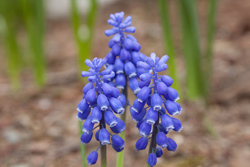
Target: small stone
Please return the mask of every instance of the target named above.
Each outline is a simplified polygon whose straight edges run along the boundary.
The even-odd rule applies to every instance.
[[[55,127],[51,127],[47,130],[47,134],[52,137],[60,137],[62,133],[61,134],[61,129],[59,127],[53,126]]]
[[[12,128],[8,128],[3,131],[3,135],[7,141],[13,144],[20,142],[21,137],[20,136],[19,132],[15,130]]]
[[[39,109],[44,110],[48,110],[49,109],[51,105],[51,101],[49,99],[43,98],[45,99],[42,99],[38,101],[38,105]]]

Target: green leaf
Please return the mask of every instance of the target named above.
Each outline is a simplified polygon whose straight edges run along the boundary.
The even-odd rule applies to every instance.
[[[196,98],[202,96],[204,90],[203,87],[202,75],[201,60],[201,52],[200,47],[199,34],[198,19],[196,15],[195,5],[194,1],[184,0],[178,0],[178,4],[181,18],[182,29],[183,51],[186,63],[186,67],[187,69],[186,74],[187,94],[189,98]]]
[[[9,74],[13,90],[14,89],[18,89],[20,86],[19,76],[21,64],[22,64],[22,60],[18,44],[17,37],[17,31],[16,27],[17,19],[17,10],[13,9],[17,6],[13,5],[14,2],[5,0],[1,0],[0,3],[0,32],[1,38],[5,51],[5,55],[7,59],[7,63],[8,73]]]
[[[34,70],[34,74],[36,83],[41,86],[42,85],[44,85],[45,81],[45,76],[46,66],[45,61],[44,46],[43,41],[44,43],[44,30],[45,24],[44,7],[43,0],[35,0],[37,1],[29,0],[23,0],[21,1],[22,5],[22,10],[23,16],[25,23],[26,31],[28,36],[30,51],[32,52],[30,53],[31,59],[31,66]]]
[[[174,80],[173,87],[174,88],[179,92],[181,91],[177,73],[176,69],[176,65],[175,61],[176,57],[174,45],[171,28],[170,22],[169,9],[168,1],[164,0],[158,0],[158,6],[160,14],[162,25],[163,32],[165,45],[165,51],[169,57],[168,64],[170,68],[168,70],[170,75],[173,79]]]
[[[212,58],[213,42],[215,30],[216,9],[217,4],[217,0],[212,0],[208,1],[208,12],[207,29],[207,41],[206,45],[205,62],[207,62],[203,65],[206,65],[205,72],[205,79],[204,77],[205,83],[205,95],[206,99],[208,98],[209,94],[211,73],[212,69]]]
[[[86,20],[86,24],[81,24],[80,20],[81,20],[78,9],[77,5],[76,0],[71,0],[71,19],[73,27],[74,34],[78,50],[78,57],[79,67],[81,71],[86,71],[89,69],[88,68],[85,64],[85,60],[91,58],[91,53],[93,36],[95,20],[97,11],[97,1],[95,0],[90,0],[90,8],[88,14],[87,12]]]

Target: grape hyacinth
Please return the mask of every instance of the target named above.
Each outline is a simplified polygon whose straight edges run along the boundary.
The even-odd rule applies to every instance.
[[[175,89],[171,88],[173,81],[169,76],[165,75],[161,76],[157,74],[158,72],[165,71],[168,67],[166,63],[168,59],[167,54],[160,59],[156,57],[155,53],[151,53],[150,58],[143,57],[144,61],[137,61],[137,67],[147,69],[149,72],[144,73],[139,76],[140,80],[139,84],[141,88],[137,95],[137,98],[134,102],[130,109],[130,112],[133,119],[137,123],[137,127],[141,136],[142,136],[137,142],[135,146],[137,150],[142,150],[146,148],[150,138],[151,140],[148,159],[147,161],[150,166],[155,166],[157,162],[157,158],[161,157],[163,153],[162,148],[166,148],[170,151],[175,151],[177,147],[176,142],[172,139],[166,136],[169,131],[173,130],[179,132],[182,130],[182,126],[181,121],[173,117],[181,113],[182,109],[179,103],[176,102],[179,98],[178,92]],[[147,103],[147,107],[143,107],[146,105]],[[152,84],[150,84],[152,80]]]
[[[96,151],[93,151],[88,155],[87,160],[89,165],[95,164],[98,158],[98,154],[97,152],[100,147],[111,144],[115,151],[119,152],[123,150],[125,145],[123,140],[118,134],[125,130],[125,123],[121,119],[116,116],[116,114],[122,114],[125,109],[123,108],[126,103],[126,100],[117,88],[114,87],[112,83],[110,83],[110,79],[114,77],[115,75],[112,68],[114,66],[110,66],[101,72],[100,71],[103,65],[107,63],[107,58],[101,59],[94,58],[92,62],[87,59],[85,62],[86,65],[90,67],[89,71],[83,71],[81,74],[82,77],[88,77],[89,83],[86,84],[83,89],[83,98],[78,105],[77,109],[78,113],[77,118],[82,121],[84,121],[82,128],[83,133],[81,137],[81,143],[86,144],[90,142],[92,138],[95,129],[98,128],[100,129],[95,132],[95,139],[100,142],[100,146],[98,147]],[[113,136],[106,128],[106,123],[115,134]],[[99,124],[96,127],[95,124]]]
[[[115,76],[115,84],[117,88],[121,89],[125,89],[127,82],[128,77],[129,85],[130,89],[136,94],[140,91],[138,80],[138,76],[142,73],[148,71],[143,68],[137,69],[136,65],[138,61],[143,61],[142,57],[147,57],[140,52],[141,46],[137,41],[135,37],[127,33],[135,33],[135,27],[130,27],[132,23],[132,16],[127,16],[124,20],[124,12],[119,13],[111,14],[108,22],[113,28],[105,31],[105,35],[108,36],[114,35],[112,39],[110,40],[108,44],[111,50],[106,56],[107,60],[107,66],[112,65],[114,66]]]
[[[88,164],[92,165],[96,163],[98,159],[98,150],[101,149],[101,158],[102,166],[106,166],[106,145],[111,145],[116,152],[120,152],[117,157],[117,166],[123,166],[123,151],[125,144],[125,133],[121,133],[125,130],[125,112],[126,106],[130,105],[130,113],[134,121],[137,122],[137,127],[141,136],[135,144],[137,150],[144,150],[149,144],[149,155],[147,161],[150,167],[157,165],[157,159],[163,155],[163,148],[167,148],[170,151],[175,151],[177,147],[176,142],[166,135],[172,130],[179,132],[182,130],[182,124],[175,116],[180,114],[182,110],[180,104],[176,102],[179,98],[178,92],[170,86],[173,84],[173,79],[166,75],[160,76],[157,72],[165,71],[168,67],[166,63],[168,59],[167,54],[160,59],[153,53],[148,57],[140,52],[141,46],[134,37],[130,33],[135,33],[135,27],[131,27],[132,21],[131,16],[124,18],[124,12],[111,14],[108,22],[113,28],[105,31],[106,36],[113,36],[107,45],[112,49],[104,59],[93,58],[93,61],[85,60],[85,64],[91,68],[81,73],[82,77],[88,77],[88,82],[82,90],[83,94],[83,98],[77,106],[78,113],[77,117],[80,121],[84,121],[82,128],[83,133],[80,138],[82,144],[87,144],[92,140],[93,136],[100,143],[97,149],[91,152],[87,157]],[[128,86],[138,98],[131,105],[127,99]],[[110,133],[106,127],[107,124],[113,133]],[[105,70],[100,69],[104,66]]]

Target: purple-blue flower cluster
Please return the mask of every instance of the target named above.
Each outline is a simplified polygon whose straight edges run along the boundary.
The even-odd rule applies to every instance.
[[[137,127],[139,130],[139,132],[142,137],[137,141],[136,146],[136,150],[142,150],[146,148],[149,140],[151,138],[150,154],[147,161],[150,166],[156,165],[157,157],[161,157],[163,153],[162,148],[166,148],[170,151],[175,151],[177,147],[176,142],[172,139],[166,136],[170,130],[173,130],[179,132],[182,130],[182,126],[181,121],[173,117],[181,113],[182,109],[179,103],[175,102],[179,99],[179,94],[175,89],[171,88],[172,82],[173,84],[173,79],[166,75],[161,76],[157,74],[158,72],[165,71],[168,67],[166,63],[168,59],[167,54],[160,59],[156,57],[155,53],[151,53],[150,57],[144,58],[143,57],[144,61],[137,61],[137,68],[142,68],[149,71],[140,75],[140,80],[139,85],[141,89],[137,94],[137,98],[134,102],[130,109],[131,117],[132,115],[133,120],[137,122]],[[143,106],[147,105],[147,107]]]
[[[159,76],[158,72],[164,71],[168,68],[167,64],[168,56],[166,55],[161,58],[156,57],[155,53],[151,53],[150,58],[140,52],[141,46],[133,36],[129,34],[135,32],[135,27],[131,27],[132,21],[131,15],[124,19],[124,12],[111,14],[108,23],[114,27],[105,31],[106,36],[114,35],[108,44],[111,50],[104,59],[98,59],[96,58],[91,61],[87,59],[84,63],[91,68],[81,73],[82,77],[88,77],[88,82],[83,89],[83,98],[77,106],[78,113],[77,118],[84,122],[82,128],[83,133],[81,137],[81,143],[85,144],[89,143],[94,135],[96,140],[100,142],[99,147],[88,155],[87,160],[89,165],[95,164],[98,158],[98,149],[104,145],[111,145],[115,151],[119,152],[124,149],[125,143],[123,139],[118,134],[125,130],[125,123],[117,115],[125,114],[125,109],[128,104],[127,95],[127,85],[133,91],[137,98],[130,107],[130,113],[134,121],[137,122],[137,127],[141,136],[135,144],[137,150],[144,150],[147,146],[150,138],[151,139],[149,151],[150,152],[147,161],[150,166],[155,166],[158,158],[162,156],[163,152],[162,148],[166,148],[170,151],[175,151],[177,147],[176,143],[172,138],[165,136],[172,130],[179,132],[182,130],[182,124],[175,116],[180,114],[182,110],[180,104],[176,102],[179,98],[179,94],[175,89],[170,86],[173,84],[173,79],[167,75]],[[106,124],[108,125],[114,134],[111,134],[106,128]],[[102,66],[106,66],[105,70],[101,71]],[[122,95],[119,89],[122,89]]]
[[[99,128],[95,133],[96,140],[100,142],[100,146],[105,145],[111,144],[115,151],[119,152],[123,150],[125,145],[124,141],[118,134],[125,130],[125,123],[121,119],[116,116],[116,114],[121,114],[125,111],[124,107],[126,103],[126,99],[124,95],[120,94],[120,91],[116,88],[113,85],[109,80],[115,76],[115,74],[113,71],[112,66],[110,66],[101,72],[100,71],[103,65],[107,64],[107,58],[101,59],[94,58],[92,62],[87,59],[85,62],[86,65],[90,67],[89,71],[84,71],[81,73],[82,77],[88,77],[89,83],[86,84],[83,89],[83,98],[78,105],[77,109],[78,113],[77,118],[82,121],[84,121],[82,128],[83,133],[81,137],[81,143],[86,144],[90,142],[92,138],[94,129]],[[87,160],[89,165],[95,164],[98,158],[98,152],[99,146],[96,151],[93,151],[88,155]],[[106,123],[115,134],[113,136],[106,128]],[[99,124],[96,127],[95,124]]]
[[[140,89],[138,82],[138,76],[142,73],[146,72],[144,68],[138,69],[136,66],[137,62],[143,60],[142,57],[147,57],[140,52],[141,46],[137,41],[135,37],[127,33],[135,33],[135,27],[130,27],[132,23],[132,19],[130,15],[124,19],[124,12],[119,13],[111,14],[108,23],[113,26],[113,28],[105,31],[106,36],[114,35],[112,39],[109,42],[109,46],[112,50],[106,55],[107,61],[107,66],[111,65],[114,66],[115,76],[115,83],[116,87],[120,89],[124,89],[128,76],[129,82],[129,86],[136,95]]]

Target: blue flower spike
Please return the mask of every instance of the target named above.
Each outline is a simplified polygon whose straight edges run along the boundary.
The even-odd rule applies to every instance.
[[[110,83],[115,75],[114,66],[110,65],[105,70],[101,71],[102,67],[107,63],[107,58],[101,59],[94,58],[93,61],[85,60],[85,64],[91,68],[87,71],[84,71],[80,74],[84,77],[88,77],[88,82],[84,87],[82,91],[84,93],[83,98],[78,105],[77,110],[78,112],[77,117],[80,121],[84,121],[82,128],[83,133],[80,138],[82,144],[88,144],[92,139],[93,135],[93,131],[97,128],[99,129],[95,133],[95,139],[100,142],[100,146],[98,147],[96,151],[93,151],[88,155],[87,160],[89,165],[95,164],[98,158],[98,150],[102,145],[106,145],[110,144],[110,139],[112,142],[112,146],[114,150],[118,152],[124,150],[124,142],[122,138],[117,135],[119,133],[125,130],[125,123],[113,113],[122,114],[124,111],[124,106],[126,102],[118,89],[114,87],[114,85]],[[116,134],[112,135],[106,128],[106,124],[110,127],[112,131]],[[121,98],[119,101],[119,97]]]
[[[141,47],[134,36],[129,33],[135,33],[135,27],[131,27],[132,23],[132,17],[130,16],[124,17],[124,12],[119,13],[111,14],[108,22],[113,28],[105,31],[105,36],[114,36],[110,40],[108,45],[112,50],[106,55],[107,61],[107,66],[113,65],[115,70],[115,79],[116,87],[120,89],[124,89],[127,82],[128,81],[130,88],[136,95],[140,90],[138,79],[139,76],[137,71],[138,69],[136,65],[138,61],[143,61],[143,55],[140,51]]]
[[[165,71],[168,67],[166,63],[168,59],[167,55],[158,58],[155,53],[151,53],[150,57],[146,57],[141,55],[140,54],[141,60],[138,60],[136,66],[137,70],[137,74],[140,73],[140,79],[139,84],[140,90],[137,94],[137,98],[134,102],[130,109],[132,119],[136,121],[139,132],[142,137],[138,140],[136,144],[136,148],[138,151],[146,148],[148,140],[151,139],[151,150],[149,150],[150,154],[147,161],[150,166],[155,166],[157,162],[157,158],[161,157],[163,153],[163,148],[167,148],[167,150],[171,151],[175,151],[177,147],[176,142],[172,139],[167,137],[167,135],[171,130],[175,131],[180,132],[183,128],[180,120],[173,117],[180,114],[182,110],[180,104],[176,102],[179,98],[178,92],[170,86],[173,84],[173,79],[166,75],[160,76],[157,72]]]

